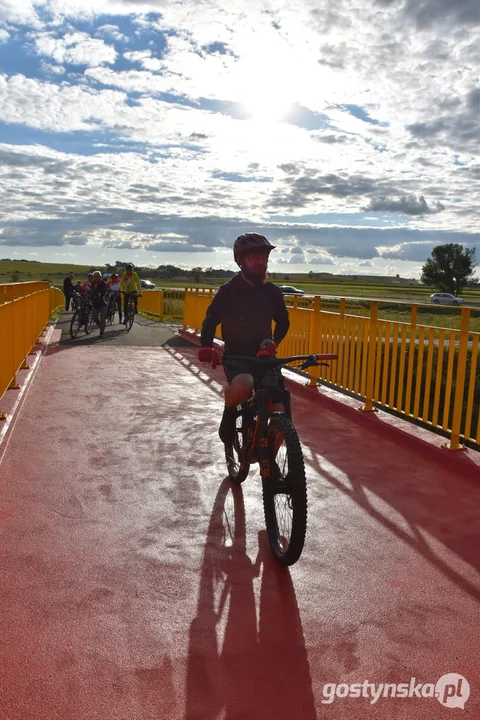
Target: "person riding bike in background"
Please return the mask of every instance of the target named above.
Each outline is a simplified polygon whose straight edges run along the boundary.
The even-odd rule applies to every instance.
[[[97,270],[93,274],[93,280],[89,290],[89,294],[93,310],[93,320],[96,322],[100,329],[100,336],[103,336],[105,328],[107,308],[106,301],[106,295],[107,289],[106,282],[103,280],[101,272]]]
[[[126,318],[126,313],[128,302],[127,293],[136,293],[141,294],[141,285],[139,276],[133,269],[133,264],[130,263],[125,265],[125,271],[122,276],[120,286],[121,291],[125,293],[124,298],[124,318]],[[137,298],[135,295],[135,313],[137,313]]]
[[[121,301],[120,284],[120,280],[119,275],[115,273],[107,280],[107,290],[109,295],[108,299],[108,303],[114,306],[118,310],[119,314],[119,322],[122,323],[122,312]]]
[[[236,408],[251,396],[256,381],[250,367],[228,363],[228,354],[252,357],[271,357],[275,355],[278,346],[287,334],[289,327],[289,316],[283,295],[279,287],[269,282],[267,276],[267,267],[270,252],[275,248],[264,236],[251,231],[236,238],[233,249],[235,260],[241,271],[228,282],[220,287],[208,309],[201,329],[201,347],[198,353],[199,362],[211,362],[215,352],[213,345],[217,324],[221,324],[222,337],[224,341],[224,369],[228,384],[225,389],[225,405],[218,435],[227,448],[232,445],[235,436]],[[272,335],[272,321],[275,325]]]
[[[82,292],[85,293],[90,289],[93,281],[93,273],[92,272],[88,273],[87,278],[82,285]]]

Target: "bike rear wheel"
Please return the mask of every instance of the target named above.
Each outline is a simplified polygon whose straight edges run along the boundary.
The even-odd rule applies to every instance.
[[[264,511],[267,532],[271,549],[275,557],[280,564],[287,566],[294,564],[300,557],[304,545],[307,523],[307,493],[304,460],[301,445],[295,428],[289,419],[282,415],[271,417],[268,429],[268,441],[270,465],[270,477],[262,477]]]
[[[225,447],[228,474],[232,481],[240,485],[247,477],[250,469],[250,465],[247,459],[246,442],[247,430],[244,426],[244,416],[241,412],[236,419],[235,439],[233,445]]]
[[[79,310],[75,310],[72,316],[70,326],[70,336],[74,339],[77,335],[81,326],[81,315]]]

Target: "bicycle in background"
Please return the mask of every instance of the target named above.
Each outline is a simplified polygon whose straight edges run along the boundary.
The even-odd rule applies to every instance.
[[[75,291],[73,291],[71,299],[73,310],[70,326],[70,335],[72,339],[76,337],[81,327],[83,326],[86,334],[90,334],[94,327],[93,312],[93,307],[87,295],[83,295]]]
[[[289,566],[297,562],[303,550],[307,525],[307,489],[304,458],[300,441],[291,417],[290,393],[284,386],[280,368],[293,362],[302,361],[296,368],[301,370],[320,365],[328,365],[327,360],[338,359],[338,354],[313,354],[279,358],[256,358],[228,355],[224,355],[220,362],[233,365],[237,362],[252,368],[252,376],[257,377],[253,396],[237,408],[235,438],[232,446],[225,446],[228,474],[233,482],[240,484],[247,478],[251,464],[258,461],[260,465],[265,521],[270,547],[276,559],[281,565]],[[273,408],[283,407],[282,411]]]
[[[127,300],[127,303],[125,307],[125,315],[124,320],[126,331],[129,332],[133,324],[136,310],[136,302],[138,297],[141,297],[141,294],[136,292],[126,292],[122,291],[122,294],[126,296]]]
[[[115,314],[116,310],[122,306],[120,304],[121,300],[121,296],[119,291],[110,291],[108,297],[106,323],[110,325],[114,324],[115,318]],[[120,308],[119,311],[120,317],[121,319],[121,313]]]

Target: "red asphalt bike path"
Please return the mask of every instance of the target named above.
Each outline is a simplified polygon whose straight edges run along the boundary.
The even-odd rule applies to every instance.
[[[1,571],[0,720],[197,720],[430,719],[480,716],[479,453],[453,453],[440,449],[441,440],[415,430],[406,433],[383,413],[359,413],[358,401],[344,400],[325,388],[310,390],[291,383],[293,416],[304,449],[309,493],[309,516],[306,545],[300,561],[288,570],[278,567],[268,549],[257,465],[241,488],[232,488],[226,476],[217,428],[222,407],[223,370],[198,365],[195,347],[129,347],[61,345],[55,332],[38,360],[0,445],[0,567]],[[447,673],[460,674],[471,685],[463,711],[441,704],[465,700],[466,683],[450,687],[440,698],[430,697],[438,680]],[[385,697],[385,683],[408,686],[409,697]]]

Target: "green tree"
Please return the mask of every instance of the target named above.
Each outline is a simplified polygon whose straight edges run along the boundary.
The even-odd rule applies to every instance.
[[[194,267],[190,272],[190,274],[193,280],[198,283],[200,282],[202,273],[202,268],[200,267]]]
[[[437,287],[441,290],[456,295],[460,294],[464,288],[478,282],[474,277],[474,271],[477,264],[475,248],[465,249],[459,244],[450,243],[434,247],[430,256],[422,269],[421,282],[427,285]]]

